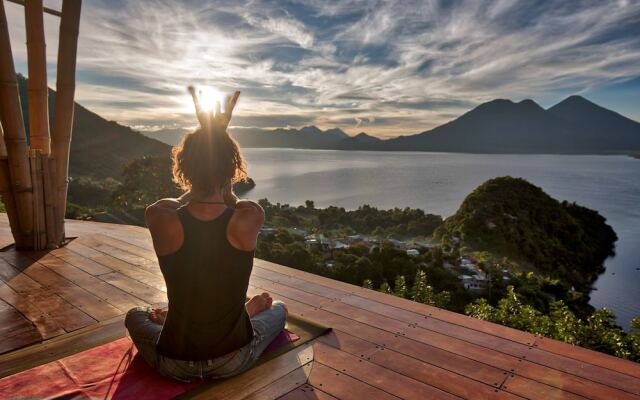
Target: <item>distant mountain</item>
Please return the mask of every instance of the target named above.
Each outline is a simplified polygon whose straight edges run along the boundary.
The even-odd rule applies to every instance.
[[[640,150],[640,124],[619,114],[601,107],[579,96],[572,96],[546,111],[532,100],[524,100],[518,103],[502,99],[494,100],[480,105],[452,121],[428,131],[416,135],[404,136],[364,146],[365,149],[377,150],[432,151],[480,153],[539,153],[562,154],[629,154]]]
[[[232,128],[232,135],[245,147],[278,147],[316,149],[462,152],[473,153],[514,153],[519,154],[536,153],[569,154],[637,154],[640,150],[640,123],[597,105],[580,96],[571,96],[556,105],[546,110],[532,100],[524,100],[517,103],[504,99],[497,99],[480,105],[452,121],[425,132],[384,140],[362,133],[351,137],[338,128],[323,131],[313,125],[299,129],[280,129],[270,130],[255,128]],[[171,132],[159,132],[148,135],[173,145],[177,144],[181,135]]]
[[[270,130],[255,128],[231,128],[231,135],[244,147],[263,147],[286,148],[321,149],[328,149],[333,148],[338,145],[341,141],[349,137],[345,132],[338,128],[331,129],[323,131],[315,126],[309,126],[299,129],[278,129]]]
[[[580,96],[571,96],[547,110],[548,111],[578,128],[582,148],[587,146],[595,150],[604,148],[609,149],[640,150],[640,124],[620,114],[602,107]]]
[[[72,179],[82,176],[100,179],[111,177],[118,179],[121,174],[123,166],[132,160],[144,155],[162,155],[170,153],[170,147],[164,143],[147,137],[127,127],[113,121],[109,121],[90,111],[77,103],[75,103],[73,129],[70,154],[69,174]],[[27,79],[19,75],[18,80],[25,125],[28,133],[28,118]],[[50,122],[53,120],[55,100],[55,91],[50,89],[49,96]]]
[[[152,131],[142,131],[141,133],[147,137],[160,141],[171,146],[177,146],[181,143],[182,137],[189,131],[183,128],[165,128],[160,130]]]
[[[307,126],[300,129],[288,128],[269,129],[257,128],[230,128],[230,133],[239,143],[243,147],[251,148],[254,147],[262,148],[266,147],[277,148],[327,149],[336,147],[341,141],[350,138],[345,132],[338,128],[329,129],[324,131],[315,126]],[[178,145],[186,131],[183,129],[163,129],[158,131],[142,132],[148,137],[156,139],[172,146]]]
[[[344,139],[336,146],[336,149],[345,150],[358,150],[365,149],[370,146],[377,146],[384,141],[376,137],[369,135],[364,132],[361,132],[355,136]]]
[[[482,104],[452,121],[428,131],[416,135],[406,136],[388,140],[380,144],[387,150],[435,151],[481,153],[582,153],[584,149],[577,148],[576,137],[579,133],[571,123],[547,111],[531,100],[524,100],[518,103],[501,99]]]

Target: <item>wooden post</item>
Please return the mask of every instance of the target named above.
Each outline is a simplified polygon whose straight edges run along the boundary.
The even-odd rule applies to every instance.
[[[50,154],[50,148],[48,102],[46,51],[43,15],[43,5],[42,0],[30,0],[25,2],[25,19],[28,61],[28,95],[29,117],[29,141],[31,149],[41,150],[42,154]]]
[[[57,209],[56,224],[58,230],[56,239],[59,244],[64,240],[64,218],[66,210],[66,201],[68,185],[68,167],[74,108],[76,59],[81,5],[81,0],[63,0],[58,53],[55,112],[51,146],[56,165],[55,172],[56,178],[55,187],[57,193],[55,207]]]
[[[45,248],[47,244],[44,200],[43,189],[42,162],[42,154],[40,150],[34,149],[36,150],[30,150],[30,156],[31,172],[33,187],[34,228],[33,241],[33,250],[41,250]]]
[[[11,189],[11,180],[9,172],[9,167],[6,149],[4,142],[4,136],[2,126],[0,123],[0,194],[6,210],[10,224],[10,227],[14,238],[21,236],[18,214],[15,203],[14,194]]]
[[[47,248],[56,248],[60,243],[56,240],[58,231],[55,202],[56,198],[56,191],[54,190],[55,178],[55,166],[54,159],[47,155],[42,155],[43,190],[46,233],[47,240],[46,245]]]
[[[0,121],[4,130],[4,140],[6,147],[8,159],[8,167],[11,183],[11,189],[14,194],[15,203],[18,214],[19,228],[19,236],[15,236],[16,246],[20,248],[29,247],[32,242],[33,218],[33,201],[27,144],[17,82],[4,6],[4,1],[0,1]]]

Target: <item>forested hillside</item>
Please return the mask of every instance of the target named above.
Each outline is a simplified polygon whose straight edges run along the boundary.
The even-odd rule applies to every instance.
[[[123,166],[129,162],[141,156],[159,155],[169,155],[171,147],[159,141],[147,137],[127,127],[105,119],[75,102],[74,115],[74,120],[70,154],[69,175],[71,180],[77,179],[81,177],[89,177],[93,179],[102,179],[110,177],[120,181]],[[19,74],[18,79],[25,125],[28,134],[27,79]],[[55,91],[50,89],[49,94],[50,125],[52,125],[55,107]]]
[[[598,212],[572,203],[556,201],[538,187],[521,178],[501,177],[489,180],[468,195],[457,212],[446,220],[444,224],[437,232],[438,237],[450,237],[460,241],[460,246],[475,251],[487,251],[499,257],[506,256],[518,262],[523,266],[573,285],[579,291],[589,291],[591,284],[603,270],[602,263],[613,251],[613,245],[617,238],[615,233]]]

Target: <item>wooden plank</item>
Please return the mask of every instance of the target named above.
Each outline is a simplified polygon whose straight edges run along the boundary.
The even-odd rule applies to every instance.
[[[370,399],[383,400],[400,399],[400,397],[393,395],[354,378],[317,362],[315,362],[309,377],[309,384],[316,388],[340,399],[349,400],[355,400]]]
[[[7,336],[3,336],[0,342],[0,354],[2,354],[39,342],[41,339],[40,333],[34,328],[28,330],[19,332],[19,334]]]
[[[95,276],[107,273],[113,272],[113,270],[105,266],[94,261],[84,257],[72,251],[63,247],[58,249],[53,250],[49,253],[65,261],[66,262],[75,266],[90,274]]]
[[[26,275],[22,273],[4,260],[0,258],[0,280],[10,285],[17,293],[31,293],[43,290],[42,286]]]
[[[525,344],[530,343],[534,335],[501,325],[483,321],[461,314],[405,299],[389,295],[373,290],[367,289],[347,283],[334,280],[306,272],[283,266],[260,259],[254,259],[254,265],[256,266],[316,283],[372,300],[406,310],[411,311],[424,316],[428,316],[505,338]]]
[[[261,389],[302,366],[312,362],[314,358],[313,349],[311,345],[307,344],[298,347],[282,355],[250,369],[242,374],[223,380],[201,386],[181,397],[185,397],[199,399],[208,399],[212,398],[227,399],[239,399],[244,398]]]
[[[385,305],[381,304],[376,308],[376,303],[372,304],[365,299],[355,302],[368,308],[355,308],[349,304],[353,296],[345,296],[336,301],[324,302],[320,301],[319,307],[343,316],[351,316],[355,320],[375,326],[382,323],[381,315],[390,318],[384,319],[385,329],[395,331],[397,334],[427,343],[436,338],[433,333],[438,333],[450,338],[456,338],[523,359],[576,375],[595,382],[625,390],[631,393],[640,394],[640,380],[618,372],[545,351],[529,346],[455,325],[425,317],[419,320],[417,314],[412,322],[412,314],[404,314],[402,310],[385,309]],[[295,285],[296,282],[276,274],[271,277],[286,285]],[[315,288],[315,292],[320,292],[321,288]],[[265,277],[270,274],[260,274]],[[592,368],[585,368],[589,364]],[[399,322],[404,320],[405,324]]]
[[[18,332],[23,332],[35,328],[30,321],[25,318],[21,313],[0,299],[0,336],[3,337],[9,336]]]
[[[22,273],[20,273],[10,280],[1,282],[17,293],[25,297],[26,299],[52,318],[56,324],[68,332],[93,324],[97,321],[78,309],[56,294],[50,289],[41,285],[30,277]],[[7,270],[7,264],[3,264],[3,259],[0,263],[1,269]]]
[[[255,400],[276,399],[305,384],[312,368],[313,362],[309,362],[276,380],[255,392],[248,395],[245,399],[248,400],[252,399]]]
[[[500,374],[505,371],[509,371],[517,366],[518,358],[440,334],[427,331],[423,334],[404,334],[398,330],[403,330],[406,324],[400,326],[392,320],[382,317],[377,317],[370,315],[361,315],[367,311],[355,308],[350,310],[330,309],[323,305],[321,311],[329,311],[328,315],[320,312],[316,305],[324,301],[320,299],[311,300],[306,304],[307,308],[296,302],[291,304],[308,318],[316,318],[332,327],[336,327],[346,332],[350,332],[357,326],[358,331],[368,326],[380,331],[386,331],[385,340],[389,342],[393,338],[399,338],[404,337],[412,339],[416,342],[435,347],[487,364],[502,370]],[[266,281],[255,292],[260,292],[265,290],[278,294],[282,297],[288,298],[290,303],[296,299],[304,302],[303,298],[313,295],[290,287]],[[336,301],[328,304],[335,305]],[[343,317],[338,318],[333,316]]]
[[[622,359],[614,356],[591,350],[582,347],[543,337],[539,337],[534,344],[535,348],[575,359],[589,364],[602,366],[615,371],[632,376],[636,378],[640,378],[640,363]]]
[[[166,286],[164,280],[159,270],[159,274],[154,274],[145,270],[136,267],[116,258],[104,254],[91,257],[91,260],[95,261],[137,281],[157,289],[166,293]]]
[[[68,250],[72,251],[84,257],[89,259],[94,256],[99,256],[103,254],[98,251],[79,243],[77,238],[67,244],[64,248]]]
[[[101,241],[104,235],[99,237],[96,234],[91,236],[86,236],[76,239],[76,242],[84,245],[102,253],[118,259],[127,263],[133,266],[141,268],[151,272],[156,273],[160,271],[157,260],[151,260],[110,245]]]
[[[288,307],[290,312],[299,314],[330,326],[335,330],[346,332],[361,339],[371,342],[383,348],[387,348],[436,366],[447,368],[451,371],[485,383],[494,384],[497,388],[504,378],[504,373],[510,370],[497,368],[491,364],[492,356],[496,353],[487,350],[475,355],[471,346],[463,346],[459,348],[442,349],[430,344],[421,343],[384,330],[383,325],[376,327],[360,323],[351,319],[300,303],[290,298],[279,296],[275,296],[284,300]],[[515,368],[518,359],[504,357],[493,363]],[[252,288],[251,294],[263,292],[266,288]],[[359,354],[362,358],[371,355],[363,351]],[[462,354],[459,354],[449,350],[457,350]],[[466,358],[470,355],[475,358]]]
[[[2,339],[0,342],[0,353],[4,353],[31,344],[40,340],[41,336],[36,327],[11,305],[0,300],[0,336]]]
[[[460,397],[396,372],[392,370],[342,351],[322,343],[314,343],[314,350],[315,362],[325,365],[341,373],[357,379],[386,392],[391,393],[401,398],[430,398],[447,400],[460,399]]]
[[[561,371],[548,366],[523,360],[515,369],[510,376],[514,375],[540,382],[549,386],[553,386],[591,399],[639,399],[640,396],[631,394],[638,382],[628,381],[607,380],[599,378],[595,379],[591,379],[583,377],[596,373],[602,368],[586,364],[584,369],[577,374],[573,374]],[[631,386],[623,386],[627,383],[631,383]],[[615,373],[614,371],[606,370],[611,373]],[[572,363],[577,361],[571,360]]]
[[[337,400],[337,398],[329,394],[310,385],[305,384],[288,393],[280,398],[282,400]]]
[[[166,292],[166,286],[160,270],[152,272],[142,269],[123,261],[86,246],[76,240],[66,246],[66,249],[73,251],[82,256],[100,264],[112,270],[120,273],[138,281]]]
[[[507,390],[513,393],[516,393],[527,399],[542,399],[575,400],[584,400],[592,397],[583,397],[567,391],[551,386],[546,385],[529,379],[517,376],[510,376],[502,387],[503,390]]]
[[[393,332],[393,338],[385,337],[372,332],[367,327],[376,327],[388,331],[389,327],[386,319],[381,318],[362,324],[355,323],[359,319],[353,315],[359,315],[362,311],[355,311],[340,315],[345,318],[354,320],[344,321],[322,313],[325,309],[302,305],[291,298],[299,297],[295,289],[280,285],[274,284],[271,286],[265,285],[255,289],[255,293],[268,290],[274,293],[279,293],[285,291],[290,298],[285,297],[285,301],[292,312],[301,313],[308,317],[322,322],[336,329],[351,333],[357,336],[392,349],[401,353],[415,357],[419,354],[421,359],[433,351],[426,352],[421,347],[414,345],[415,341],[444,350],[499,368],[501,376],[506,371],[518,373],[530,379],[540,381],[559,388],[567,387],[578,393],[588,393],[595,390],[610,393],[617,393],[604,385],[608,382],[596,383],[586,378],[577,376],[530,362],[526,360],[508,356],[501,353],[469,344],[462,344],[455,338],[434,336],[429,339],[407,336],[414,341],[407,342],[397,340],[404,337],[397,332]],[[489,384],[494,384],[502,381],[499,376],[492,379],[480,381]],[[473,379],[473,371],[458,371]],[[440,365],[446,357],[442,356],[436,364]],[[302,291],[302,297],[311,295]]]
[[[148,306],[149,304],[111,285],[99,278],[95,277],[56,257],[48,255],[39,259],[40,263],[73,283],[85,289],[121,311],[122,313],[126,313],[130,309],[137,306]]]
[[[341,299],[352,295],[349,293],[326,286],[319,285],[308,281],[272,271],[267,270],[260,268],[254,268],[252,274],[254,276],[269,280],[299,289],[304,290],[331,300]]]
[[[167,302],[167,297],[165,293],[155,288],[135,280],[118,272],[112,272],[112,273],[100,275],[101,279],[116,287],[145,302],[151,304]]]
[[[455,324],[440,320],[388,305],[342,292],[332,294],[333,298],[340,299],[340,302],[346,304],[400,321],[433,331],[441,333],[490,348],[495,348],[515,356],[521,356],[527,351],[527,345],[532,345],[534,341],[534,336],[530,335],[530,341],[524,344]],[[304,289],[321,296],[326,287],[317,284],[307,282],[297,278],[289,277],[273,271],[266,271],[258,269],[256,275],[293,287],[300,288],[300,282],[304,282]]]
[[[138,245],[127,242],[119,238],[114,238],[108,235],[98,234],[94,236],[99,240],[109,244],[110,245],[121,249],[128,252],[139,256],[151,261],[157,261],[157,257],[154,250],[138,246]]]
[[[21,295],[6,284],[0,282],[0,299],[11,305],[33,323],[44,340],[65,333],[64,329],[61,328],[51,316],[44,312],[33,303],[26,297]]]
[[[108,303],[84,289],[78,286],[37,262],[33,262],[32,265],[25,269],[23,273],[42,285],[48,288],[93,318],[99,321],[108,319],[116,316],[122,314],[122,311],[114,307]]]
[[[366,341],[334,329],[332,332],[319,338],[318,341],[339,349],[344,352],[351,354],[398,373],[463,398],[468,399],[516,399],[520,397],[501,391],[496,386],[500,385],[507,376],[507,372],[503,372],[502,379],[493,385],[485,384],[447,370],[436,364],[429,364],[418,359]]]

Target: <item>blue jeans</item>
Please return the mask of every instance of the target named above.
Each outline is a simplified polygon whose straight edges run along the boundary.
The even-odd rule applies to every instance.
[[[271,308],[253,316],[251,320],[254,332],[254,336],[251,342],[230,354],[204,361],[189,361],[172,359],[159,354],[155,348],[163,326],[150,320],[150,309],[139,307],[129,310],[125,319],[125,325],[134,344],[145,361],[163,376],[186,382],[207,378],[227,378],[238,374],[251,367],[269,344],[275,339],[285,326],[286,315],[283,301],[274,301]]]

